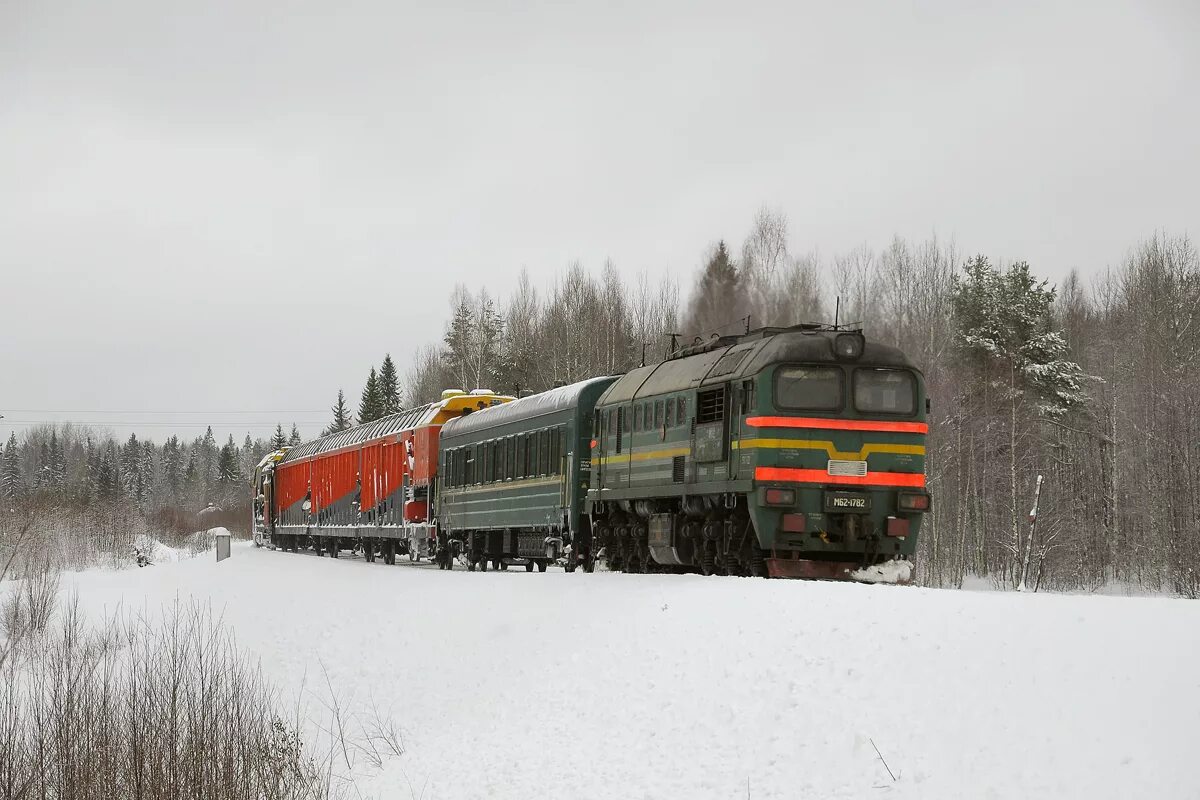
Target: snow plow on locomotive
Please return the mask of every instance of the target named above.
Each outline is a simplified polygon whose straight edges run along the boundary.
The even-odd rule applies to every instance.
[[[860,331],[830,326],[802,325],[789,328],[768,328],[699,344],[660,364],[640,367],[623,376],[599,399],[595,417],[592,484],[587,500],[593,537],[611,567],[629,572],[682,569],[721,574],[840,579],[864,576],[857,571],[896,561],[883,580],[908,580],[922,517],[931,506],[924,475],[926,401],[922,375],[898,349],[867,340]]]

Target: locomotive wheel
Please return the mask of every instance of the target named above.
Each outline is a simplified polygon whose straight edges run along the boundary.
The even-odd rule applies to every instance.
[[[577,566],[576,562],[572,559],[567,562],[565,566],[565,570],[567,573],[571,573],[575,572]]]
[[[709,576],[714,574],[715,570],[714,554],[710,543],[705,543],[699,564],[699,568],[702,575]]]
[[[526,572],[532,572],[535,566],[534,561],[530,560],[526,562],[525,567]]]
[[[339,542],[337,537],[329,537],[329,554],[331,558],[339,558],[340,552]]]
[[[548,562],[544,560],[539,560],[537,563],[538,572],[542,573],[546,572],[548,566]]]
[[[479,558],[479,567],[480,571],[486,572],[488,568],[489,561],[485,558]]]
[[[595,559],[589,555],[584,557],[583,568],[585,573],[590,573],[594,572],[595,568]]]
[[[474,560],[468,560],[467,567],[468,571],[475,571],[477,567],[477,562]]]
[[[508,562],[504,559],[497,560],[497,566],[499,570],[506,571],[509,566]]]

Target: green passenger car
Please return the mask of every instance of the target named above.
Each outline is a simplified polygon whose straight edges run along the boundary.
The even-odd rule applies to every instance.
[[[594,378],[472,413],[446,423],[441,430],[439,484],[436,512],[442,546],[451,554],[466,554],[469,569],[504,568],[518,561],[531,571],[535,566],[542,571],[563,553],[569,553],[568,570],[581,563],[589,570],[592,564],[589,519],[583,512],[591,471],[591,433],[595,402],[616,378]]]
[[[857,569],[912,555],[921,520],[930,503],[924,476],[926,400],[922,375],[898,349],[864,339],[860,331],[805,324],[792,328],[769,328],[697,345],[662,363],[636,368],[611,385],[600,399],[595,418],[592,482],[587,505],[595,538],[612,568],[635,572],[664,568],[697,569],[703,573],[846,578]]]

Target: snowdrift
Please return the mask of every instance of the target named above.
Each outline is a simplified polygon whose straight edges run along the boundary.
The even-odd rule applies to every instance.
[[[452,798],[860,798],[1188,798],[1200,796],[1200,776],[1191,765],[1194,729],[1200,717],[1200,604],[1180,600],[1040,595],[689,576],[441,571],[268,551],[242,542],[225,563],[196,558],[147,570],[71,575],[85,605],[110,609],[116,602],[152,610],[188,594],[209,600],[287,693],[304,693],[315,719],[324,717],[322,668],[347,709],[381,708],[405,736],[406,752],[375,769],[351,753],[349,796]]]

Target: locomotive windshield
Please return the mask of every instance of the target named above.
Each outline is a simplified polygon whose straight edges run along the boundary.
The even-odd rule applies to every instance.
[[[871,369],[861,368],[855,370],[853,379],[855,408],[861,412],[903,415],[915,414],[916,402],[915,382],[913,374],[905,370],[889,369]]]
[[[777,407],[781,408],[820,411],[840,411],[843,405],[843,373],[840,367],[798,366],[782,368],[777,373],[775,387],[775,399]]]

